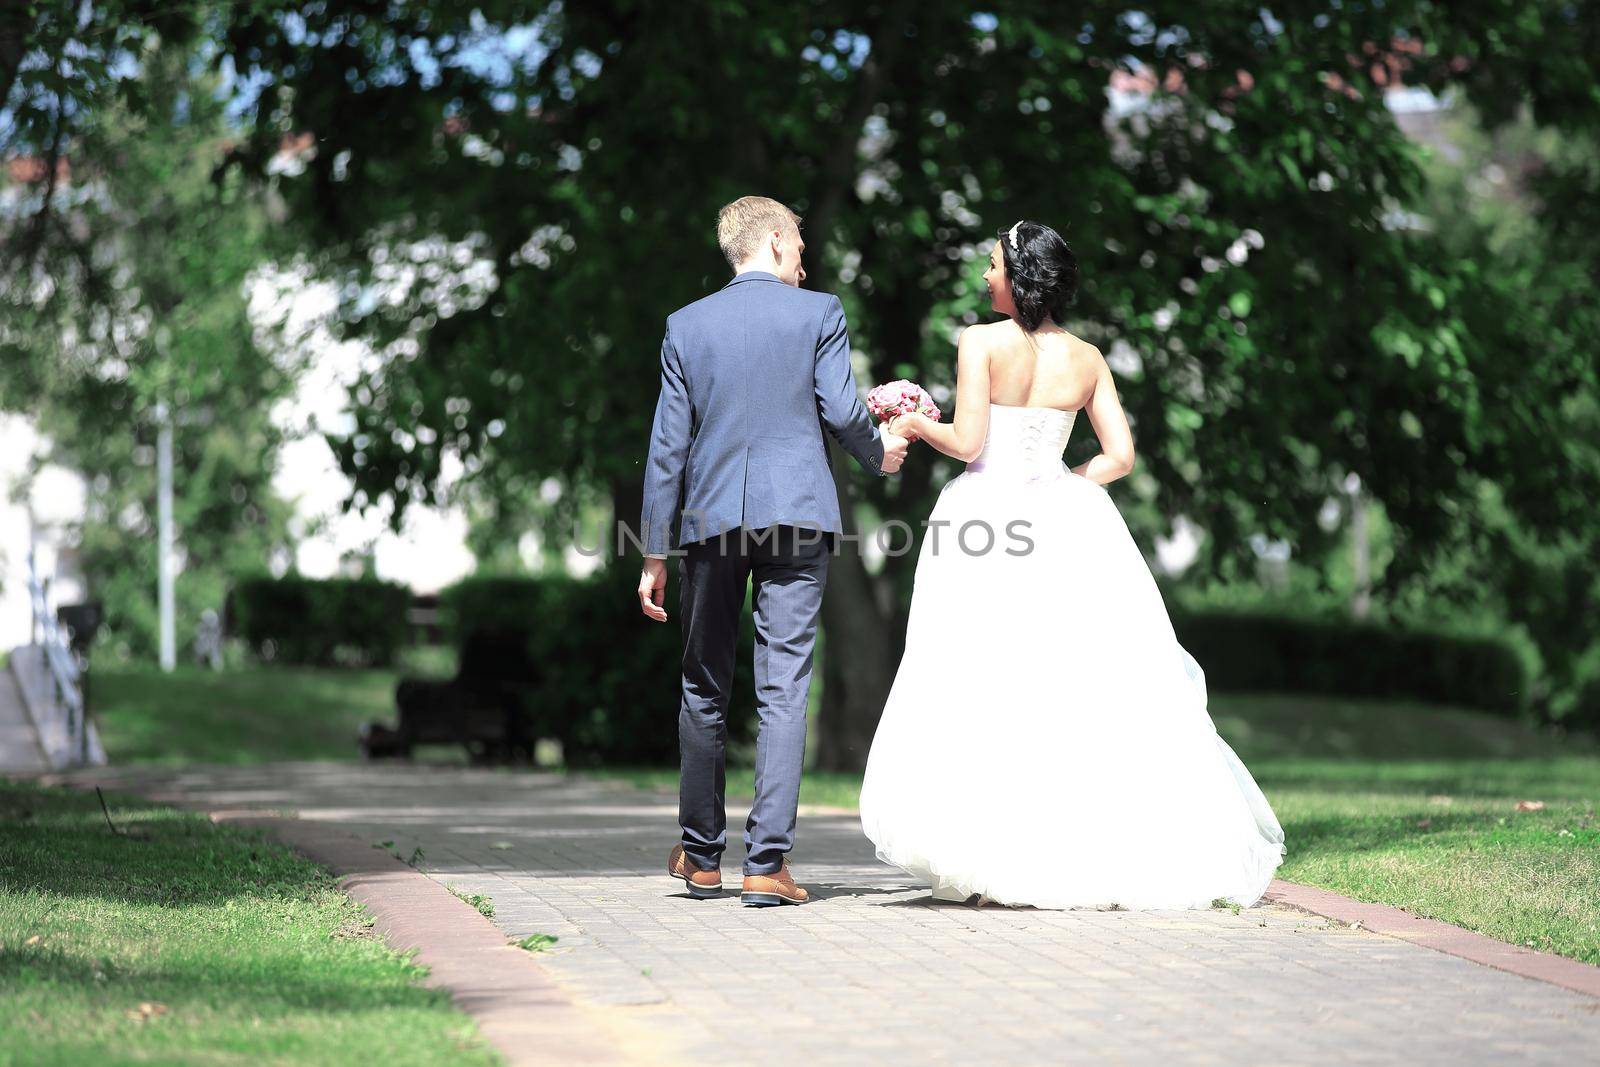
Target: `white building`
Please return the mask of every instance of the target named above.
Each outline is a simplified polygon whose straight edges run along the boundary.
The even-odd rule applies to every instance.
[[[52,604],[72,602],[83,598],[84,584],[69,537],[70,526],[82,518],[85,502],[85,481],[74,472],[58,466],[36,464],[44,445],[27,416],[0,413],[0,651],[30,642],[32,621],[31,602],[27,579],[30,548],[41,578],[49,578]]]
[[[321,329],[310,332],[310,370],[298,381],[296,393],[272,411],[273,422],[296,436],[281,450],[272,486],[295,506],[290,531],[296,543],[295,567],[310,577],[337,575],[345,556],[372,556],[378,576],[423,592],[434,592],[472,572],[476,560],[466,546],[467,520],[462,509],[410,508],[400,534],[389,530],[385,516],[374,509],[364,516],[339,510],[352,487],[319,430],[345,431],[351,424],[347,387],[359,371],[365,351],[358,344],[335,344]],[[52,607],[84,598],[86,586],[72,545],[73,529],[85,515],[86,483],[75,471],[40,462],[50,449],[26,414],[0,413],[0,651],[28,642],[32,618],[26,571],[31,546],[40,578],[50,582]],[[291,314],[315,319],[326,301],[316,288],[305,288],[295,296]],[[446,483],[459,476],[460,464],[446,461]],[[277,574],[288,570],[289,559],[265,561]]]

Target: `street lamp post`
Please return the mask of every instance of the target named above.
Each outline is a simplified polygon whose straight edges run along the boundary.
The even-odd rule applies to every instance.
[[[157,446],[158,570],[159,640],[160,667],[163,672],[173,672],[176,662],[174,580],[173,482],[173,434],[171,414],[165,402],[160,400],[155,407],[158,426]]]
[[[1347,476],[1344,485],[1350,507],[1352,562],[1354,592],[1351,607],[1352,615],[1358,619],[1367,618],[1371,607],[1371,578],[1370,551],[1367,508],[1359,476],[1352,472]]]

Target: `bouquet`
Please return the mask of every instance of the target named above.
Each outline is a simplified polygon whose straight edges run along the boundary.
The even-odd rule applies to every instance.
[[[898,380],[878,385],[869,392],[866,402],[869,412],[881,421],[886,423],[903,414],[918,412],[936,421],[940,418],[940,411],[929,395],[919,384],[906,380]]]

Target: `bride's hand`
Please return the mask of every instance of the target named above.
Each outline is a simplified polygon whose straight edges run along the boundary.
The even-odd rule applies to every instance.
[[[910,440],[917,440],[920,435],[917,431],[917,425],[916,421],[918,417],[914,412],[897,416],[889,422],[887,428],[889,432]]]

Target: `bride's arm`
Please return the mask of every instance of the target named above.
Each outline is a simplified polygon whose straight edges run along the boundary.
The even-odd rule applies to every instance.
[[[1129,474],[1134,464],[1134,446],[1126,416],[1118,398],[1109,366],[1101,357],[1096,384],[1085,409],[1101,446],[1101,452],[1072,471],[1102,486]]]
[[[939,451],[963,462],[969,462],[981,452],[987,433],[989,390],[988,355],[977,330],[970,327],[962,333],[958,346],[957,388],[955,409],[951,423],[938,422],[920,414],[901,416],[890,422],[890,432],[921,439]]]

